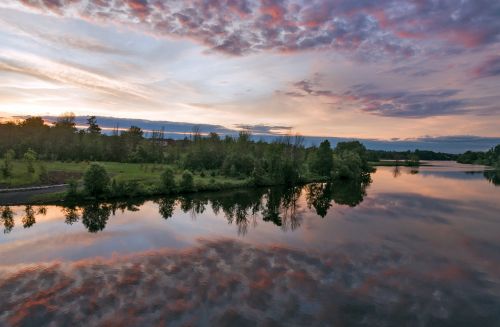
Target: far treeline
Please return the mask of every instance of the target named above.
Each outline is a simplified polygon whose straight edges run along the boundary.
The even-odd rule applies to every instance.
[[[457,162],[467,164],[475,164],[486,165],[494,167],[500,170],[500,145],[498,145],[485,152],[476,152],[468,151],[464,153],[457,158]]]
[[[77,129],[74,114],[64,114],[52,126],[46,125],[41,117],[32,117],[17,123],[11,122],[0,124],[0,154],[4,157],[0,167],[5,178],[11,173],[13,164],[26,165],[26,174],[47,173],[42,169],[34,169],[36,165],[48,165],[55,160],[69,163],[88,162],[83,180],[87,195],[98,196],[120,196],[122,192],[112,190],[127,189],[115,181],[101,164],[90,164],[90,162],[151,163],[162,166],[162,173],[153,190],[138,193],[155,194],[163,194],[194,191],[198,189],[195,181],[207,178],[207,184],[220,177],[226,180],[244,180],[246,185],[260,186],[281,185],[294,185],[314,181],[343,180],[356,180],[361,183],[369,181],[372,168],[368,161],[369,153],[359,141],[341,142],[333,150],[328,140],[323,141],[318,147],[305,147],[303,136],[284,136],[270,143],[252,140],[250,133],[242,131],[237,137],[228,136],[222,137],[215,133],[204,135],[195,130],[190,136],[182,140],[165,139],[163,130],[151,131],[147,137],[142,129],[134,125],[121,132],[117,129],[110,135],[103,134],[94,116],[89,117],[86,128]],[[77,181],[72,181],[69,193],[76,195],[78,191]]]

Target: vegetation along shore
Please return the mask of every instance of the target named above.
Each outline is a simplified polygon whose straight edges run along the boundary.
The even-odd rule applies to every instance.
[[[94,116],[89,117],[86,128],[77,128],[73,114],[65,114],[52,126],[46,125],[41,117],[32,117],[18,123],[10,122],[0,124],[0,153],[2,157],[0,164],[0,192],[9,192],[13,189],[57,185],[53,190],[44,188],[34,188],[22,202],[86,201],[96,199],[128,198],[223,190],[245,187],[255,187],[280,185],[289,186],[317,182],[350,180],[361,183],[368,182],[375,165],[419,166],[422,159],[471,161],[469,153],[459,156],[428,151],[401,152],[369,151],[359,141],[339,142],[334,149],[326,139],[317,147],[306,147],[301,136],[284,136],[271,143],[253,140],[249,132],[243,131],[236,136],[220,136],[214,133],[203,135],[198,129],[183,140],[166,139],[162,130],[151,131],[148,136],[141,128],[134,126],[121,132],[117,129],[110,135],[103,134]],[[497,165],[499,146],[483,155],[475,153],[475,158],[489,158],[487,164]]]

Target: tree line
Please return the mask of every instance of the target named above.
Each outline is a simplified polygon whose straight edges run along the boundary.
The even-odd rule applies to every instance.
[[[88,117],[86,128],[77,128],[74,114],[64,114],[51,126],[46,124],[41,117],[31,117],[17,123],[11,122],[0,124],[0,152],[3,156],[2,170],[4,174],[10,171],[13,159],[22,159],[29,163],[39,160],[78,161],[106,161],[136,163],[156,163],[185,170],[181,182],[176,184],[171,168],[166,168],[161,180],[164,190],[189,190],[192,186],[192,173],[219,175],[239,179],[251,179],[256,186],[273,185],[294,185],[301,182],[325,179],[367,179],[372,169],[368,163],[369,151],[358,141],[340,142],[333,150],[328,140],[323,141],[318,147],[304,147],[304,138],[299,135],[281,137],[270,143],[252,140],[251,134],[246,131],[240,132],[238,136],[221,136],[215,133],[204,135],[197,129],[190,136],[180,140],[166,139],[162,130],[156,130],[146,134],[141,128],[134,126],[121,131],[117,128],[109,135],[103,133],[94,116]],[[100,168],[92,165],[86,175],[89,195],[109,192],[113,182]]]
[[[467,164],[476,164],[492,166],[500,170],[500,145],[498,145],[485,152],[478,152],[468,151],[462,154],[457,158],[457,162]]]

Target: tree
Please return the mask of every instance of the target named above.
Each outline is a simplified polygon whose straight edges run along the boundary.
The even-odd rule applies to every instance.
[[[72,131],[72,132],[76,130],[75,115],[75,114],[71,112],[67,112],[59,116],[55,124],[55,127]]]
[[[101,129],[97,123],[97,121],[96,116],[90,116],[87,120],[87,124],[90,126],[87,128],[87,132],[92,135],[98,135],[101,133]]]
[[[163,192],[167,194],[172,192],[176,187],[175,176],[174,172],[171,168],[167,167],[164,171],[161,176],[161,188]]]
[[[34,164],[37,158],[37,153],[30,148],[29,148],[23,156],[23,158],[27,165],[27,170],[30,175],[34,174],[35,170]]]
[[[194,181],[193,174],[188,170],[187,170],[183,173],[181,181],[180,186],[183,191],[193,191],[194,189]]]
[[[312,163],[311,167],[311,171],[321,176],[330,176],[331,171],[333,162],[332,152],[329,140],[324,140],[320,145],[316,153],[316,155]]]
[[[104,194],[108,189],[110,182],[110,178],[105,168],[97,163],[93,163],[87,170],[84,175],[84,186],[86,191],[89,195],[97,197]]]
[[[11,149],[9,149],[4,155],[4,159],[3,164],[1,168],[2,173],[5,178],[12,176],[13,164],[12,162],[15,156],[15,152]]]

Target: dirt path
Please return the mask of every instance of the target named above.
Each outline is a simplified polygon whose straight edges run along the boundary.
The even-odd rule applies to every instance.
[[[58,184],[60,185],[55,185],[35,187],[24,188],[10,189],[0,189],[0,205],[17,205],[31,202],[32,197],[37,195],[44,194],[52,193],[61,192],[65,190],[68,184]]]

